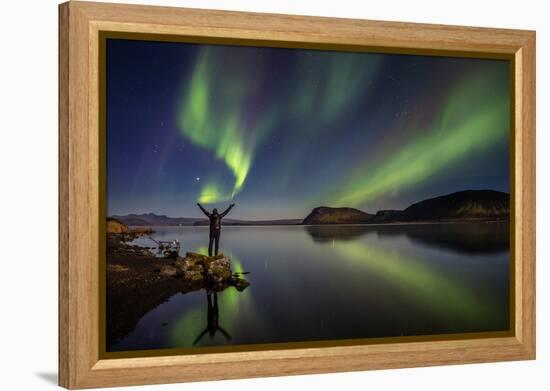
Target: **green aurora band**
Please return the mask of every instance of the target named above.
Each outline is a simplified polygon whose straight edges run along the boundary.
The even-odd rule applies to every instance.
[[[348,110],[365,111],[361,104],[378,72],[382,59],[379,55],[363,53],[321,52],[296,51],[293,55],[295,64],[287,79],[270,82],[269,66],[252,51],[233,52],[244,48],[204,46],[200,50],[184,90],[178,109],[178,127],[184,138],[210,152],[225,165],[234,178],[231,188],[219,176],[219,172],[207,176],[198,196],[198,202],[209,203],[227,201],[242,191],[253,164],[257,148],[274,129],[282,128],[287,124],[300,124],[301,131],[285,135],[287,142],[293,145],[307,144],[311,137],[320,137],[340,131],[339,122]],[[355,168],[334,191],[328,190],[323,198],[333,206],[368,206],[368,202],[413,187],[438,174],[445,168],[466,158],[472,151],[481,151],[509,134],[509,96],[507,70],[503,68],[496,72],[471,73],[450,88],[445,100],[435,103],[439,106],[429,125],[420,125],[412,121],[402,125],[413,131],[402,134],[415,134],[410,139],[396,140],[392,149],[380,162],[372,163],[360,156]],[[299,162],[299,157],[289,152],[281,162],[281,178]],[[268,88],[271,94],[262,94]]]
[[[446,101],[428,129],[417,133],[423,134],[406,143],[383,160],[380,164],[373,167],[360,163],[352,174],[333,196],[331,206],[365,206],[370,201],[375,200],[387,194],[394,194],[403,189],[419,184],[451,164],[466,158],[474,150],[480,151],[509,134],[509,95],[508,85],[502,81],[508,80],[505,74],[496,72],[488,76],[472,75],[457,87],[451,90]]]
[[[432,267],[427,266],[423,260],[405,255],[398,251],[388,251],[381,247],[359,242],[335,243],[335,249],[349,261],[353,262],[354,267],[362,267],[375,274],[380,280],[399,288],[403,296],[408,298],[417,306],[434,314],[452,319],[456,322],[473,322],[483,316],[488,318],[494,316],[486,309],[497,308],[493,301],[481,302],[465,286],[458,284]]]
[[[231,189],[225,189],[218,177],[209,176],[202,187],[198,201],[205,203],[221,202],[231,199],[242,190],[253,162],[256,149],[275,127],[284,122],[303,122],[303,118],[308,118],[308,125],[302,128],[302,134],[294,136],[297,143],[307,141],[307,137],[317,136],[325,129],[333,129],[333,125],[341,116],[344,108],[357,104],[359,95],[368,93],[370,82],[375,77],[381,61],[381,56],[373,54],[322,52],[295,51],[293,55],[295,62],[295,72],[282,82],[271,81],[270,70],[255,53],[240,48],[204,46],[198,55],[178,108],[178,126],[181,134],[192,143],[212,152],[216,158],[224,163],[234,177],[234,183]],[[268,101],[262,92],[266,87],[273,91]],[[254,63],[254,75],[249,71]]]
[[[241,131],[239,106],[246,92],[244,86],[235,83],[229,88],[213,91],[214,87],[219,81],[213,76],[217,73],[216,65],[208,51],[203,51],[196,64],[186,98],[178,118],[181,132],[193,143],[213,151],[217,158],[224,161],[235,177],[235,181],[232,191],[228,194],[224,194],[216,183],[210,182],[206,184],[198,200],[207,203],[226,200],[241,190],[251,165],[253,144],[249,142]],[[227,82],[231,82],[232,78],[227,78]],[[216,110],[221,111],[217,116]]]

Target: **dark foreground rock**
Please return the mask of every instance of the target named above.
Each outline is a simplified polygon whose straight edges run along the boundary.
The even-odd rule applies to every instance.
[[[224,289],[228,286],[234,286],[238,289],[243,290],[247,285],[243,281],[247,283],[244,279],[234,276],[232,272],[230,260],[222,254],[215,256],[208,256],[201,254],[191,252],[187,252],[185,257],[178,257],[173,265],[177,271],[170,269],[170,273],[175,277],[180,277],[189,282],[202,282],[207,290],[218,291]]]
[[[163,266],[159,269],[159,273],[161,276],[170,277],[179,277],[183,275],[182,271],[174,266],[170,265],[165,265],[167,266]]]

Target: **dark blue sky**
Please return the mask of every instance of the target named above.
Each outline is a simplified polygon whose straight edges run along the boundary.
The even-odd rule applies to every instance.
[[[508,61],[496,60],[338,52],[288,49],[206,45],[107,39],[107,201],[108,215],[151,212],[173,216],[200,216],[196,203],[200,199],[208,208],[236,203],[232,217],[249,219],[302,218],[315,206],[354,206],[372,213],[380,209],[399,209],[422,199],[465,189],[493,189],[509,192],[509,132]]]

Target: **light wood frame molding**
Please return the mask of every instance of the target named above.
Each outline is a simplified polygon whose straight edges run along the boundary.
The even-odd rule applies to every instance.
[[[59,5],[59,384],[70,389],[223,379],[319,373],[405,367],[535,359],[535,43],[535,32],[531,31],[282,15],[72,1]],[[211,353],[156,357],[99,359],[99,295],[100,285],[98,260],[100,248],[100,177],[102,168],[99,156],[99,31],[146,33],[214,39],[250,40],[264,42],[268,45],[329,45],[389,52],[403,50],[418,53],[467,53],[471,56],[509,56],[513,63],[513,149],[514,203],[511,210],[515,225],[511,253],[515,257],[512,299],[515,303],[514,335],[507,337],[409,342],[220,353]]]

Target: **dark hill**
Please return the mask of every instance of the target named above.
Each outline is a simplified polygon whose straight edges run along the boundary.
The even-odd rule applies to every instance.
[[[344,207],[340,208],[334,208],[321,206],[316,208],[303,220],[302,224],[306,225],[327,224],[357,224],[366,223],[373,218],[373,215],[353,208],[348,208]]]
[[[404,210],[381,210],[374,215],[352,208],[342,208],[320,207],[316,208],[303,220],[303,224],[308,225],[337,224],[373,224],[407,222],[450,221],[464,221],[473,220],[486,221],[505,220],[509,219],[510,197],[508,193],[490,190],[466,190],[421,201],[410,206]]]
[[[422,201],[414,204],[405,209],[402,214],[405,220],[430,220],[453,219],[505,219],[509,217],[510,201],[510,196],[506,193],[490,190],[467,190]]]

